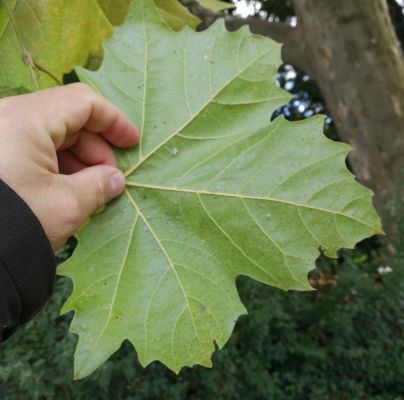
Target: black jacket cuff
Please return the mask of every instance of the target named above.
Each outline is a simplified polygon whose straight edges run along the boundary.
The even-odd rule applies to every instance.
[[[16,327],[32,318],[43,306],[51,296],[55,279],[56,261],[48,239],[40,223],[37,218],[25,202],[8,186],[0,180],[0,339],[4,340]]]

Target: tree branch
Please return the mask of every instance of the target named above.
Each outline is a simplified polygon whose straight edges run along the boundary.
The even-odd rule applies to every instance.
[[[189,10],[190,13],[198,17],[202,21],[198,28],[199,31],[206,29],[216,21],[216,20],[224,15],[224,13],[216,13],[202,6],[195,0],[179,0],[180,3]]]

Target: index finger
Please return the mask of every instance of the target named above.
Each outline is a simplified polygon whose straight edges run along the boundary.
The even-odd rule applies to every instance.
[[[47,129],[51,136],[57,150],[60,148],[68,136],[83,130],[102,135],[108,142],[115,146],[124,148],[136,145],[139,141],[139,132],[135,125],[115,106],[88,86],[81,83],[76,83],[56,88],[48,89],[24,96],[37,96],[31,108],[41,108],[36,115],[39,115],[47,121]]]

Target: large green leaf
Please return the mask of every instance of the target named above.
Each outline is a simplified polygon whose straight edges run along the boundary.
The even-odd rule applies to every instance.
[[[63,311],[75,310],[71,331],[80,335],[75,360],[76,378],[88,375],[119,348],[124,339],[132,341],[143,366],[158,359],[177,373],[183,366],[198,364],[210,367],[212,351],[226,343],[238,317],[246,311],[238,296],[235,283],[236,276],[244,275],[283,289],[310,290],[306,275],[314,266],[320,248],[332,257],[340,247],[350,247],[363,238],[381,231],[379,220],[371,204],[371,192],[358,184],[344,164],[348,146],[328,140],[322,133],[323,117],[292,123],[280,117],[271,123],[270,116],[276,108],[287,101],[289,95],[275,86],[275,75],[280,62],[280,46],[269,39],[252,35],[246,28],[229,34],[220,20],[201,34],[185,29],[178,33],[172,32],[162,20],[149,0],[137,0],[132,6],[127,20],[105,44],[105,59],[99,71],[93,72],[78,68],[79,76],[120,107],[142,130],[142,139],[138,148],[117,152],[120,165],[126,172],[128,180],[127,192],[111,204],[77,235],[79,243],[74,255],[58,272],[74,280],[74,290]]]

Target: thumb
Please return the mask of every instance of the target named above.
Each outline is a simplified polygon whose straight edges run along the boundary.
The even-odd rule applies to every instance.
[[[125,190],[126,180],[124,174],[118,169],[114,167],[101,165],[86,168],[72,175],[65,176],[68,182],[68,186],[74,197],[78,206],[76,212],[80,215],[77,215],[77,219],[82,221],[93,213],[98,209],[118,196]]]

